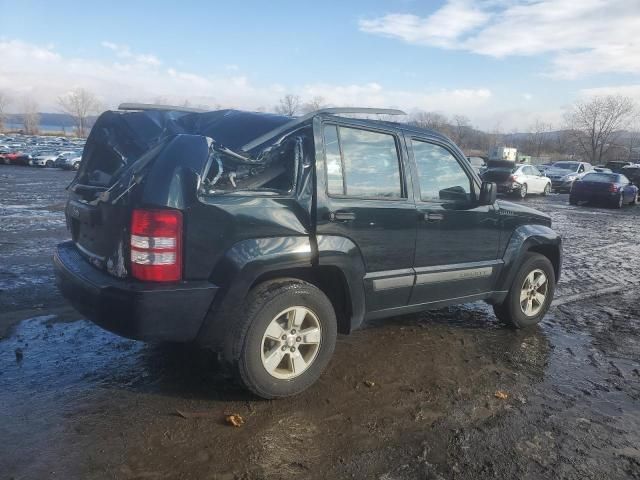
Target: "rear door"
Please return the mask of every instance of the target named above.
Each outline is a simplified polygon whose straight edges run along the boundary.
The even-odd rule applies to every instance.
[[[539,171],[535,167],[531,166],[524,166],[523,169],[527,177],[528,186],[531,193],[542,193],[545,187],[547,182],[546,178],[542,177]]]
[[[467,297],[491,291],[503,262],[497,258],[500,236],[500,223],[495,205],[478,205],[476,199],[480,185],[457,150],[445,143],[437,140],[414,137],[410,139],[415,196],[418,215],[418,224],[415,259],[416,281],[410,301],[411,305]]]
[[[364,260],[366,274],[364,280],[367,312],[406,305],[414,282],[413,264],[416,236],[416,211],[412,196],[411,186],[406,183],[407,160],[406,149],[402,137],[393,129],[376,129],[362,123],[346,120],[319,122],[314,126],[321,130],[321,155],[317,155],[317,234],[347,237],[357,246]]]

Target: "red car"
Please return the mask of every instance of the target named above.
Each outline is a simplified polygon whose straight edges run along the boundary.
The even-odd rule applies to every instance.
[[[30,159],[30,155],[22,152],[12,152],[1,155],[5,164],[22,165],[29,165]]]

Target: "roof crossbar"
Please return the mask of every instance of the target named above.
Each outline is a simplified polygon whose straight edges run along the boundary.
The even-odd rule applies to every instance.
[[[407,115],[404,111],[396,109],[368,108],[352,107],[338,107],[336,108],[324,108],[306,114],[270,131],[242,146],[240,149],[245,152],[250,150],[272,138],[320,114],[355,114],[400,115]]]
[[[124,110],[128,111],[133,110],[140,110],[144,111],[147,110],[176,111],[188,113],[203,113],[207,111],[203,109],[190,107],[167,105],[154,104],[134,103],[123,103],[118,106],[118,110]]]

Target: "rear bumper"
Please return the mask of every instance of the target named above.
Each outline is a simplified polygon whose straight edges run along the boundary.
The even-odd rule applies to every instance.
[[[514,183],[498,183],[497,185],[497,189],[498,193],[508,194],[511,193],[515,192],[519,192],[521,188],[521,184],[513,182]]]
[[[124,337],[141,340],[186,341],[194,340],[217,292],[218,287],[206,281],[184,282],[173,284],[156,284],[115,278],[90,265],[80,254],[72,242],[65,242],[57,246],[54,256],[54,267],[57,285],[62,294],[77,310],[99,326]]]
[[[579,201],[598,203],[610,203],[615,202],[618,200],[620,193],[616,192],[577,192],[573,191],[571,195],[574,200]]]

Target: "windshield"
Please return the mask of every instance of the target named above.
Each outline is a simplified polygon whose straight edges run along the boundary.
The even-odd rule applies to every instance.
[[[616,183],[619,181],[619,176],[615,174],[599,173],[591,173],[583,176],[583,181],[588,182]]]
[[[552,165],[552,168],[567,170],[571,170],[574,171],[578,169],[579,163],[577,162],[557,162]]]

